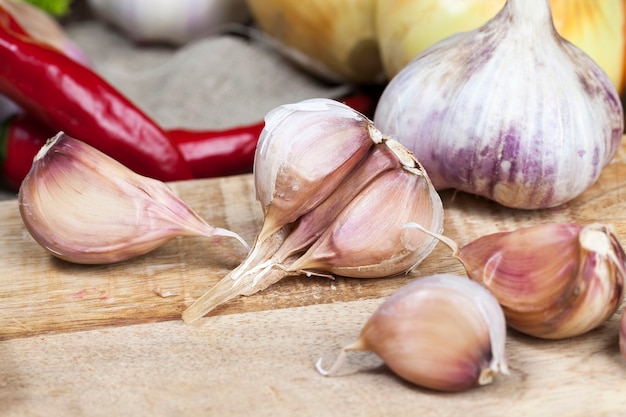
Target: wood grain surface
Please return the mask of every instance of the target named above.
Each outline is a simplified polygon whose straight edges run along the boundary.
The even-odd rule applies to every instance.
[[[312,367],[319,354],[331,360],[341,346],[356,337],[363,323],[387,295],[416,277],[439,272],[464,273],[462,268],[441,243],[413,274],[394,278],[362,280],[291,277],[260,293],[228,302],[194,325],[184,325],[179,319],[184,308],[244,259],[245,251],[232,239],[176,238],[150,254],[112,266],[78,266],[53,258],[33,241],[21,222],[16,201],[0,202],[0,221],[4,232],[0,238],[0,405],[0,416],[43,415],[129,415],[374,416],[389,415],[454,416],[502,415],[617,416],[626,413],[626,363],[620,355],[618,345],[618,313],[599,328],[583,336],[563,341],[541,341],[511,331],[506,345],[512,375],[499,377],[493,385],[460,394],[440,394],[405,384],[393,376],[372,353],[354,353],[342,374],[334,378],[323,378]],[[615,228],[622,243],[626,245],[626,143],[595,185],[577,199],[556,209],[529,211],[508,209],[474,196],[446,191],[442,193],[445,210],[445,233],[462,245],[484,234],[538,223],[558,221],[611,223]],[[212,225],[233,229],[251,243],[263,222],[254,197],[251,175],[175,183],[170,186]]]

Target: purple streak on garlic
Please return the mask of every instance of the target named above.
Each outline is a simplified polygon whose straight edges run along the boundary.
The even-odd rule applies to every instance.
[[[553,26],[548,0],[508,0],[503,9],[491,20],[477,30],[455,35],[434,45],[418,56],[388,84],[379,102],[374,120],[379,129],[404,144],[423,164],[437,189],[453,188],[486,197],[507,206],[528,209],[556,206],[575,198],[595,182],[604,166],[610,162],[620,145],[624,123],[620,99],[608,76],[582,51],[559,36]]]
[[[268,114],[255,156],[254,175],[257,198],[262,206],[265,218],[253,248],[244,262],[198,299],[183,314],[183,321],[191,322],[201,317],[219,305],[239,295],[252,295],[287,276],[304,274],[330,277],[337,275],[356,278],[387,277],[407,272],[421,262],[433,249],[437,240],[425,234],[409,233],[401,227],[407,222],[413,221],[436,233],[443,228],[443,205],[423,168],[410,152],[397,142],[381,134],[366,117],[345,105],[329,99],[313,99],[279,107]]]
[[[376,353],[395,374],[412,383],[439,391],[460,391],[491,383],[497,373],[509,373],[505,357],[506,325],[502,309],[491,293],[478,284],[466,278],[449,274],[440,274],[417,279],[396,291],[378,308],[365,324],[357,340],[343,348],[338,358],[329,370],[322,369],[321,358],[316,365],[319,372],[326,376],[335,374],[343,362],[347,351],[364,350]]]
[[[72,138],[60,132],[46,143],[36,156],[30,171],[22,183],[18,195],[19,210],[24,224],[34,239],[54,256],[74,263],[91,264],[103,264],[123,261],[149,252],[178,236],[203,236],[207,237],[224,236],[236,239],[247,248],[246,242],[236,233],[209,225],[200,217],[165,184],[159,181],[138,175],[115,160],[83,142]]]

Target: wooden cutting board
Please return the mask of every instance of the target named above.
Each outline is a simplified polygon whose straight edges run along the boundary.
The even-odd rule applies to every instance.
[[[340,376],[326,379],[315,372],[313,364],[321,354],[331,360],[341,346],[355,339],[363,323],[387,295],[416,277],[441,272],[463,273],[462,267],[441,243],[413,274],[390,279],[353,280],[297,277],[287,279],[258,294],[232,300],[192,326],[179,321],[182,310],[244,259],[245,251],[232,239],[178,238],[149,254],[120,264],[101,266],[72,265],[52,257],[34,242],[22,224],[15,201],[0,202],[0,254],[0,416],[37,415],[161,415],[346,416],[417,415],[424,416],[533,415],[610,416],[626,414],[626,360],[621,357],[618,346],[619,314],[591,333],[567,341],[541,341],[510,331],[507,346],[511,375],[498,377],[493,385],[460,394],[440,394],[412,386],[394,377],[372,353],[354,353]],[[592,188],[570,203],[554,209],[533,211],[506,209],[488,201],[461,193],[443,192],[446,234],[462,245],[484,234],[545,222],[562,221],[585,223],[600,222],[613,224],[622,243],[626,245],[626,140],[619,154]],[[172,188],[212,225],[231,229],[252,243],[262,223],[261,211],[254,199],[252,177],[243,176],[172,183]]]

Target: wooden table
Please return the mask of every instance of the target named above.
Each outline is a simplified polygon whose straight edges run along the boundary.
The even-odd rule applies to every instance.
[[[0,416],[233,416],[536,416],[626,416],[626,362],[618,352],[618,314],[601,327],[581,337],[562,341],[541,341],[510,331],[506,349],[512,375],[498,376],[492,385],[458,394],[437,393],[402,382],[389,371],[373,353],[354,352],[338,376],[325,379],[313,367],[319,356],[332,360],[341,346],[355,339],[365,321],[387,295],[416,277],[444,271],[463,274],[463,269],[441,243],[413,274],[391,279],[361,280],[290,277],[254,296],[237,298],[190,326],[179,321],[182,310],[242,260],[246,254],[232,239],[178,238],[146,256],[113,266],[76,266],[51,257],[33,241],[22,224],[15,201],[0,202],[0,254]],[[621,151],[592,188],[569,204],[553,209],[537,211],[512,210],[464,193],[442,192],[446,212],[445,233],[462,245],[484,234],[544,222],[559,221],[612,223],[626,244],[626,139]],[[262,224],[261,211],[254,200],[251,175],[175,183],[170,186],[211,224],[235,230],[251,243]]]

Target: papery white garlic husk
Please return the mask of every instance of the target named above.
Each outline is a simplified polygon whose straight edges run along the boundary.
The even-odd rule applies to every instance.
[[[363,350],[376,353],[392,371],[405,380],[424,387],[444,391],[460,391],[491,383],[497,373],[509,373],[505,355],[506,325],[503,313],[497,301],[490,292],[478,284],[466,278],[450,274],[439,274],[417,279],[396,291],[377,309],[364,326],[357,341],[344,347],[340,355],[329,370],[322,369],[321,359],[317,364],[317,369],[324,375],[335,374],[344,360],[346,351]]]
[[[388,84],[378,104],[374,120],[380,130],[398,140],[414,153],[428,172],[436,189],[452,188],[483,196],[510,207],[530,209],[557,206],[577,197],[596,181],[605,165],[610,162],[620,145],[624,123],[620,99],[610,79],[585,53],[559,36],[553,26],[548,0],[508,0],[503,9],[492,19],[477,30],[454,35],[432,46],[417,57]]]
[[[240,24],[246,23],[251,17],[245,0],[152,0],[148,1],[140,0],[88,0],[88,4],[96,17],[120,29],[133,40],[139,42],[165,42],[177,45],[182,45],[206,36],[214,35],[225,28],[229,24],[235,23]]]
[[[287,276],[304,274],[331,277],[337,275],[356,278],[389,277],[410,271],[428,255],[437,243],[435,238],[403,229],[405,222],[416,221],[432,232],[443,229],[443,206],[423,167],[402,145],[378,131],[367,118],[344,104],[328,99],[313,99],[279,107],[267,114],[264,130],[260,137],[255,157],[254,172],[256,194],[266,216],[254,246],[245,261],[190,306],[183,314],[183,321],[191,322],[201,317],[219,305],[239,295],[251,295]]]
[[[30,171],[21,184],[18,196],[19,209],[24,224],[34,239],[54,256],[71,262],[85,264],[104,264],[123,261],[149,252],[178,236],[230,237],[236,239],[247,248],[246,242],[237,234],[228,230],[211,226],[201,218],[163,182],[137,174],[105,154],[81,141],[72,138],[60,132],[46,143],[36,156]]]

